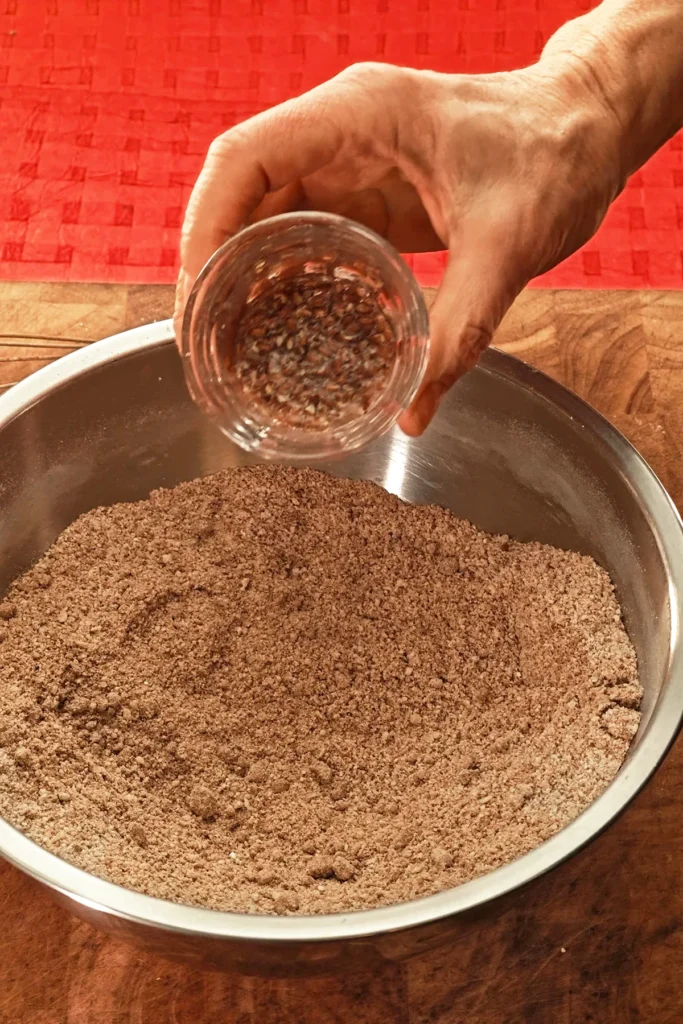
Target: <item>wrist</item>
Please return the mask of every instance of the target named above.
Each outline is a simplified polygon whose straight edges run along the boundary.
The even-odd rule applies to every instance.
[[[553,95],[558,101],[555,105],[558,112],[558,126],[567,146],[574,147],[593,168],[593,174],[603,180],[610,203],[619,194],[632,170],[627,150],[628,134],[618,110],[604,90],[600,79],[593,70],[592,62],[574,52],[558,50],[550,53],[546,51],[536,66],[530,70],[539,76],[538,88],[544,93]]]
[[[600,51],[603,45],[599,40],[587,39],[583,33],[572,40],[568,32],[564,39],[558,40],[554,37],[544,52],[537,68],[552,81],[564,97],[568,108],[575,112],[584,129],[594,140],[594,145],[612,165],[616,183],[615,196],[623,187],[627,179],[636,168],[631,152],[632,134],[630,117],[618,84],[612,79],[605,83],[600,63]]]
[[[603,0],[602,4],[588,14],[566,24],[549,40],[539,64],[561,68],[566,81],[573,80],[576,89],[602,107],[607,123],[611,122],[617,148],[621,178],[625,180],[683,125],[683,64],[680,55],[683,50],[683,0],[660,0],[655,5],[647,0]]]

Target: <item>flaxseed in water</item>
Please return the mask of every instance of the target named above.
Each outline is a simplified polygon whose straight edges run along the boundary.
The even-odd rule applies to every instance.
[[[385,389],[393,366],[396,342],[391,320],[382,307],[380,288],[358,278],[339,277],[325,271],[301,274],[281,280],[249,301],[238,324],[234,355],[236,376],[248,401],[267,411],[269,418],[300,429],[319,430],[367,412]]]

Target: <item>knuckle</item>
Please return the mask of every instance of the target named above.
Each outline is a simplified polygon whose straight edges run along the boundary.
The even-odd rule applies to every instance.
[[[445,390],[450,389],[462,375],[472,369],[477,363],[482,354],[491,342],[493,335],[492,329],[484,323],[473,321],[467,323],[463,329],[457,332],[444,355],[442,364],[437,373],[437,379]]]
[[[363,91],[370,89],[394,89],[398,83],[403,81],[408,70],[393,65],[370,61],[355,63],[348,67],[337,76],[337,80],[344,84]]]
[[[462,336],[462,344],[465,349],[479,354],[490,344],[493,334],[491,327],[481,322],[471,322],[466,327]]]
[[[493,331],[489,326],[482,323],[472,322],[467,325],[462,333],[459,346],[460,364],[464,372],[474,367],[482,354],[492,341]]]
[[[350,128],[350,137],[363,137],[372,140],[372,146],[382,151],[396,153],[400,148],[401,124],[405,132],[405,111],[415,88],[413,81],[418,72],[408,69],[375,62],[361,62],[349,66],[331,82],[336,109],[345,108],[352,104],[356,113],[356,121]]]
[[[377,78],[377,65],[372,62],[357,62],[344,69],[337,77],[338,82],[342,84],[359,87],[363,88]]]
[[[245,140],[245,131],[241,125],[237,125],[213,139],[209,147],[207,154],[207,162],[220,161],[224,159],[234,150],[244,144]]]

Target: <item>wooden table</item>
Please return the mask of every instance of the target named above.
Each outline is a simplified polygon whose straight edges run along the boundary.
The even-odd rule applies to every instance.
[[[441,950],[407,964],[360,977],[265,982],[197,972],[142,954],[77,922],[13,869],[0,864],[0,1024],[327,1024],[630,1024],[679,1024],[683,1011],[683,747],[679,743],[655,778],[626,814],[587,850],[544,879],[539,888],[493,926],[484,927],[466,948]],[[496,343],[561,380],[607,415],[639,448],[683,508],[683,293],[530,292],[522,297],[503,325]],[[166,288],[89,285],[1,285],[0,385],[18,379],[62,352],[50,338],[68,338],[73,345],[171,314],[172,293]]]

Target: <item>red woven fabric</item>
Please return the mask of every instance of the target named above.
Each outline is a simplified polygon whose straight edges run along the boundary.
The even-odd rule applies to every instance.
[[[441,70],[471,72],[512,68],[533,61],[556,26],[585,9],[582,0],[0,0],[0,278],[13,279],[137,282],[173,282],[176,274],[178,233],[184,206],[210,139],[235,122],[314,85],[353,62],[372,59]],[[683,138],[677,137],[631,182],[598,235],[585,249],[539,282],[544,285],[586,287],[683,287]],[[413,265],[424,283],[437,283],[443,266],[443,255],[415,256]]]

